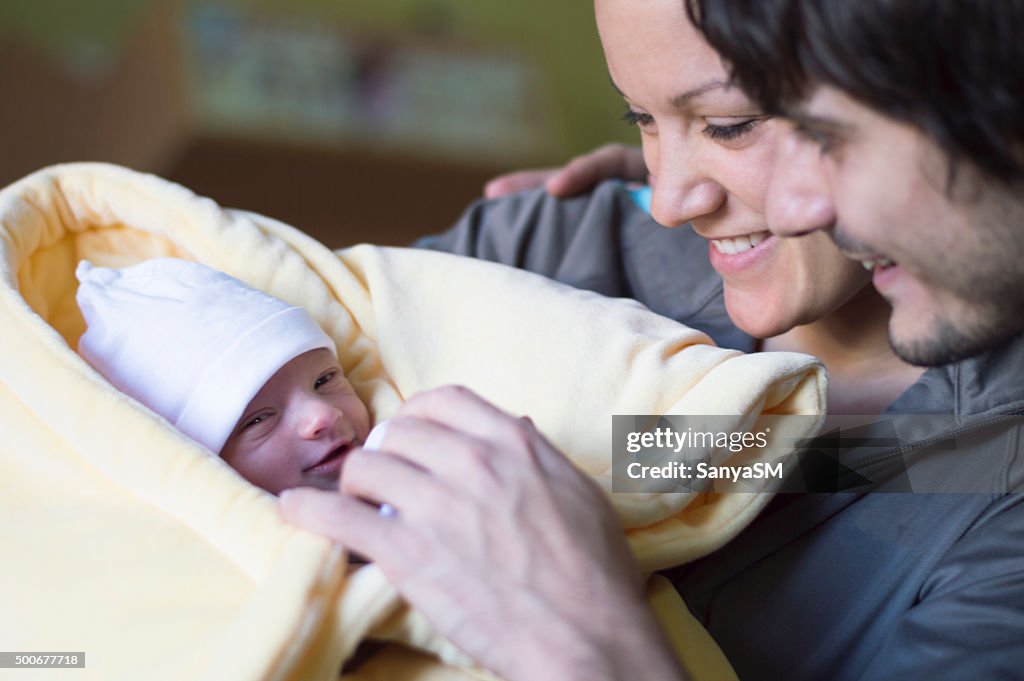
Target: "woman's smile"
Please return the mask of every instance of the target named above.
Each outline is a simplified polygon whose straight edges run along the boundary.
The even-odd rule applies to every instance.
[[[765,261],[775,250],[778,239],[766,231],[752,233],[729,238],[709,239],[709,258],[713,268],[723,276],[739,274]]]

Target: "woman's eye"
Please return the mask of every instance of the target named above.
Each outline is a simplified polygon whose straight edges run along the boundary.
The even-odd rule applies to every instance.
[[[746,134],[764,120],[763,118],[754,118],[731,125],[721,125],[708,123],[702,132],[712,139],[718,141],[727,141],[734,140]]]
[[[654,122],[654,118],[649,114],[635,111],[627,106],[622,118],[628,125],[635,126],[642,128],[649,126]]]

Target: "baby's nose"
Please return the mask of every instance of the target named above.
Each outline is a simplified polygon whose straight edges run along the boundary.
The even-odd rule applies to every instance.
[[[319,400],[314,400],[305,406],[303,417],[300,424],[300,435],[307,439],[314,439],[326,434],[332,434],[336,425],[342,417],[342,412],[332,405]]]

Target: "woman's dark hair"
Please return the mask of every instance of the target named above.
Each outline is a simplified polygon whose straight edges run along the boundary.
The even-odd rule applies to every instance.
[[[685,0],[689,16],[714,48],[728,61],[737,82],[769,112],[782,113],[801,100],[815,83],[833,86],[881,113],[916,126],[935,139],[954,161],[966,160],[985,173],[1010,184],[1024,179],[1024,0]]]

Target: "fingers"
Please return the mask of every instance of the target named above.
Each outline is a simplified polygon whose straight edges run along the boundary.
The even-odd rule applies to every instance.
[[[504,174],[493,179],[486,183],[484,190],[485,198],[491,199],[543,186],[548,177],[555,173],[558,169],[534,169]]]
[[[401,511],[414,503],[441,505],[435,477],[425,469],[406,458],[397,457],[386,451],[355,450],[351,453],[345,462],[340,481],[340,489],[343,494],[369,500],[379,504],[385,503]],[[389,436],[393,430],[389,428]]]
[[[449,429],[476,437],[483,440],[517,438],[517,431],[529,423],[513,417],[465,387],[450,385],[417,394],[407,401],[398,411],[398,417],[411,417],[432,421]]]
[[[557,478],[572,474],[573,466],[540,432],[528,417],[515,418],[463,386],[446,386],[415,395],[401,408],[393,421],[395,434],[389,433],[382,447],[420,465],[454,486],[477,491],[482,494],[494,480],[504,474],[524,475],[530,471]]]
[[[543,186],[550,195],[564,199],[589,190],[603,180],[615,178],[631,181],[646,182],[647,174],[642,152],[639,148],[616,143],[603,145],[592,151],[574,158],[561,168],[533,169],[504,174],[489,181],[484,188],[485,197],[490,199]]]
[[[429,479],[418,482],[416,487],[407,488],[416,496],[413,502],[419,509],[431,504],[442,505],[443,489],[436,492],[429,486],[438,484],[452,488],[462,488],[471,496],[486,496],[496,484],[505,465],[496,445],[470,434],[456,431],[443,424],[417,417],[402,417],[393,420],[383,447],[391,456],[421,471]],[[385,494],[380,499],[391,500]]]
[[[393,519],[381,517],[375,507],[352,497],[313,488],[294,488],[283,492],[280,496],[280,507],[282,515],[289,523],[337,541],[346,547],[368,557],[375,558],[392,543],[397,526]]]

